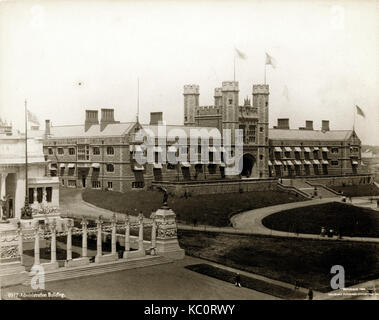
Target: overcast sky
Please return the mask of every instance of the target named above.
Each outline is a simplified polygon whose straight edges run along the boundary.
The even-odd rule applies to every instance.
[[[263,83],[264,73],[265,51],[274,57],[277,64],[276,68],[267,67],[267,82],[270,86],[270,127],[274,125],[278,117],[289,117],[291,128],[303,127],[305,120],[314,120],[314,127],[319,129],[322,119],[329,119],[331,129],[351,129],[353,125],[354,105],[358,104],[366,114],[366,119],[356,116],[356,130],[363,143],[379,145],[379,91],[378,87],[379,25],[379,1],[373,1],[143,1],[0,1],[0,116],[12,121],[18,127],[22,128],[24,99],[27,98],[29,109],[37,115],[44,127],[44,119],[51,119],[53,125],[83,124],[85,108],[114,108],[116,120],[131,121],[136,117],[137,79],[140,78],[140,120],[148,123],[150,111],[163,111],[165,120],[170,124],[183,123],[183,84],[200,84],[200,105],[213,105],[213,89],[224,81],[233,79],[234,46],[247,55],[247,60],[236,60],[236,79],[240,84],[240,105],[247,95],[251,96],[252,84]]]

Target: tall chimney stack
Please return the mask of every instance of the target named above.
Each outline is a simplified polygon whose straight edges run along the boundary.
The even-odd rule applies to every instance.
[[[150,115],[150,125],[157,125],[161,122],[163,121],[163,113],[161,112],[151,112]]]
[[[85,131],[88,131],[91,126],[95,124],[99,124],[98,117],[98,111],[96,110],[86,110],[85,127]]]
[[[45,137],[48,137],[51,133],[51,124],[50,120],[45,120]]]
[[[322,120],[322,131],[330,131],[329,122],[329,120]]]

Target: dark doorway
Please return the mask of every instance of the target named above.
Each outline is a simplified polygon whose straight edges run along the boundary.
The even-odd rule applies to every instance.
[[[252,173],[252,171],[255,161],[254,157],[251,154],[247,153],[248,154],[244,154],[242,158],[242,170],[241,175],[245,177],[250,177]]]

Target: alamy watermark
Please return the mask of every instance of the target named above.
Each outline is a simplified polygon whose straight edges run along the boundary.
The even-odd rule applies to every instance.
[[[222,134],[216,127],[210,130],[203,128],[189,128],[186,130],[182,128],[169,128],[164,124],[157,125],[157,133],[148,128],[138,130],[135,135],[135,141],[142,143],[137,145],[137,149],[133,151],[135,153],[134,158],[139,165],[150,164],[170,164],[177,165],[178,163],[201,164],[216,164],[225,165],[225,175],[240,175],[243,169],[243,130],[239,129],[232,130],[230,129],[224,129]]]

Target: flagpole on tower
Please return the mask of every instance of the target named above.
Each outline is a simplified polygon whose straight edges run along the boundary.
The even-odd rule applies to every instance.
[[[265,62],[264,69],[264,83],[266,86],[266,68],[267,64]]]
[[[234,62],[233,73],[233,79],[235,82],[235,69],[236,65],[235,67],[236,62],[235,64],[236,60],[236,55],[234,52],[234,60],[233,64]]]

